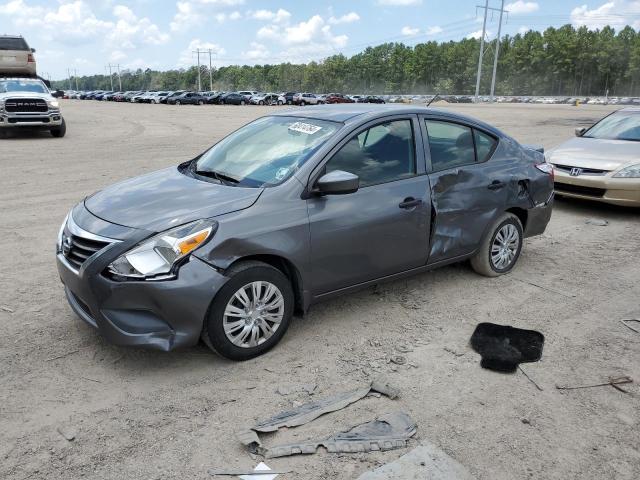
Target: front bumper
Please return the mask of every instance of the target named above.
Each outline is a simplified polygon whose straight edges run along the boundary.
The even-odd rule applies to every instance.
[[[614,178],[610,173],[606,175],[590,175],[572,176],[557,169],[555,171],[555,189],[558,194],[569,197],[589,200],[621,206],[640,206],[640,178]]]
[[[165,351],[197,344],[199,340],[203,324],[212,299],[228,279],[207,263],[193,256],[179,269],[177,279],[161,281],[115,281],[102,274],[107,265],[131,246],[127,240],[107,247],[92,256],[77,270],[68,262],[62,253],[57,253],[57,267],[70,306],[79,317],[94,328],[110,342],[118,345],[135,346]]]
[[[0,128],[33,127],[39,127],[50,128],[62,125],[62,116],[60,111],[53,111],[38,113],[14,113],[5,111],[0,113]]]

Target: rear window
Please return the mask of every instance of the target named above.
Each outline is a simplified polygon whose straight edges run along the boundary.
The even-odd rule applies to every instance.
[[[30,50],[26,42],[23,38],[0,37],[0,50]]]

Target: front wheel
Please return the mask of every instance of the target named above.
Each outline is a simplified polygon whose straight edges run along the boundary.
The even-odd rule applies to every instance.
[[[505,274],[512,270],[516,263],[520,255],[523,243],[523,230],[522,225],[518,217],[511,213],[505,213],[495,221],[481,245],[479,250],[474,257],[471,258],[471,266],[478,273],[485,276],[494,277]]]
[[[294,296],[291,284],[285,275],[279,270],[265,263],[256,261],[247,261],[230,268],[226,275],[231,278],[220,290],[215,297],[203,326],[202,339],[212,350],[224,357],[233,360],[247,360],[263,354],[277,344],[284,335],[289,325],[294,310]]]
[[[64,119],[62,119],[62,122],[60,126],[51,129],[50,132],[53,137],[60,138],[65,136],[66,132],[66,123]]]

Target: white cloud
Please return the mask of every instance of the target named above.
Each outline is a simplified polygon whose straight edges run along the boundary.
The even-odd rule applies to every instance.
[[[425,33],[428,35],[436,35],[443,32],[443,29],[439,26],[433,26],[427,28]]]
[[[519,32],[522,36],[523,35],[529,31],[530,29],[531,31],[530,27],[524,26],[520,26],[518,30],[518,34]]]
[[[118,62],[123,60],[128,57],[127,56],[123,51],[119,50],[116,50],[112,51],[109,57],[110,62]]]
[[[335,17],[333,16],[329,18],[328,22],[331,24],[341,24],[352,23],[360,20],[360,16],[355,12],[351,12],[339,17]]]
[[[250,50],[243,52],[243,56],[251,60],[263,60],[269,57],[270,53],[267,47],[260,43],[255,42],[251,42],[250,46],[251,46]]]
[[[422,2],[422,0],[379,0],[376,2],[380,5],[389,6],[411,6],[420,5]]]
[[[159,45],[167,43],[170,38],[168,34],[161,31],[157,25],[153,24],[148,17],[138,18],[131,9],[123,5],[116,5],[113,9],[113,14],[117,20],[115,24],[106,35],[107,44],[114,48],[121,49],[134,49],[140,43],[155,45]]]
[[[224,55],[227,51],[217,44],[200,40],[201,39],[192,39],[187,48],[182,51],[178,60],[178,65],[181,67],[189,67],[197,64],[197,60],[194,51],[198,49],[203,50],[211,50],[213,55]],[[206,55],[206,61],[201,52],[200,59],[201,65],[208,64],[208,52]]]
[[[417,35],[420,31],[420,29],[419,28],[415,28],[408,26],[404,26],[401,31],[402,35],[411,36]]]
[[[474,32],[469,33],[465,38],[468,39],[475,39],[477,40],[481,38],[482,36],[482,29],[479,30]],[[492,31],[486,30],[485,34],[487,35],[485,36],[490,36]]]
[[[207,22],[205,21],[212,16],[218,23],[222,23],[227,19],[236,20],[241,17],[240,12],[235,11],[227,15],[227,14],[217,10],[244,4],[244,0],[185,0],[176,2],[176,12],[170,24],[171,31],[183,32]]]
[[[514,15],[527,14],[532,13],[539,10],[539,3],[535,2],[520,0],[505,5],[505,10],[507,10],[510,14]]]
[[[607,25],[618,28],[629,25],[636,29],[640,28],[640,20],[630,21],[630,17],[640,15],[640,1],[636,0],[630,1],[614,0],[603,4],[597,8],[591,9],[586,5],[579,6],[573,9],[570,16],[572,24],[576,26],[586,26],[592,29],[597,29],[602,28]]]
[[[251,18],[262,21],[268,21],[276,23],[284,23],[288,22],[291,17],[291,13],[281,8],[276,12],[274,12],[269,10],[263,9],[251,12],[250,13]]]

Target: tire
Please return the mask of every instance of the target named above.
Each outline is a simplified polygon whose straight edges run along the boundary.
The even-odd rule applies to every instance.
[[[204,102],[201,100],[199,100],[198,103],[198,105],[204,105]]]
[[[277,105],[280,106],[284,105],[283,104],[283,102],[281,101],[277,101]]]
[[[64,137],[66,133],[66,123],[64,119],[64,117],[60,126],[55,128],[50,129],[50,132],[53,137],[60,138]]]
[[[496,277],[510,272],[518,261],[522,249],[523,241],[523,230],[522,225],[519,219],[516,215],[509,213],[505,213],[496,220],[483,240],[479,249],[475,256],[471,258],[471,266],[479,274],[490,277]],[[499,264],[500,260],[496,261],[492,255],[492,251],[494,247],[501,248],[501,245],[507,245],[506,250],[502,250],[507,254],[507,263]],[[502,243],[498,237],[499,233],[508,240],[512,234],[516,236],[515,240]],[[507,253],[510,249],[511,254]]]
[[[300,104],[300,106],[305,106],[306,104],[306,102],[305,101],[301,101]]]
[[[240,103],[240,105],[244,106],[246,103],[244,100],[241,100]]]
[[[174,103],[179,106],[180,105],[182,104],[181,101],[178,100]]]
[[[231,278],[218,292],[213,300],[203,326],[201,337],[206,345],[219,355],[231,360],[241,361],[250,359],[263,354],[276,345],[284,335],[289,325],[294,309],[294,296],[291,284],[286,276],[279,270],[265,263],[257,261],[247,261],[231,267],[226,275]],[[243,315],[246,311],[241,308],[244,303],[235,294],[244,291],[245,303],[253,300],[253,282],[267,282],[277,290],[272,290],[273,295],[264,299],[269,303],[276,302],[279,294],[281,300],[276,308],[270,310],[275,317],[281,315],[280,323],[268,323],[259,314],[257,309],[253,310],[253,304],[249,302],[249,308],[256,313],[257,317],[248,316],[246,318],[234,315],[224,315],[227,308],[234,309]],[[269,338],[265,338],[266,330],[259,327],[260,322],[271,327],[278,325]],[[258,344],[252,346],[248,343],[255,343],[253,335],[254,331],[259,335]],[[264,284],[259,288],[263,295],[269,292]],[[235,329],[229,327],[230,322],[240,322]],[[249,328],[247,322],[258,322]],[[228,336],[235,337],[235,344]],[[229,335],[225,331],[225,321]],[[242,345],[236,344],[245,341]],[[245,334],[249,337],[241,337]]]
[[[219,105],[224,105],[225,103],[225,101],[224,100],[220,100],[219,103]]]
[[[287,100],[287,105],[292,105],[293,102],[291,100]]]
[[[265,104],[264,101],[260,100],[262,101],[259,101],[259,105],[262,106],[266,105]]]

